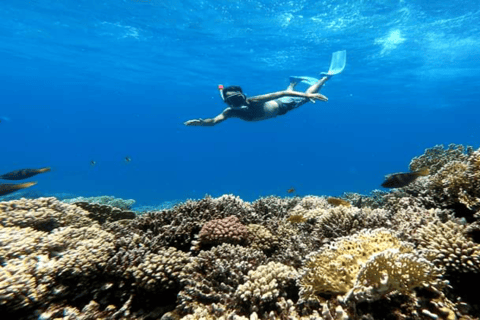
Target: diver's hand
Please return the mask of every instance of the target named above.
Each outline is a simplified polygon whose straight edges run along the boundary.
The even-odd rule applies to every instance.
[[[189,120],[185,122],[184,121],[184,125],[189,126],[202,126],[204,124],[204,120],[202,119],[192,119],[194,120]]]
[[[307,93],[306,96],[308,98],[314,103],[315,103],[315,100],[328,101],[328,98],[325,96],[319,93]]]

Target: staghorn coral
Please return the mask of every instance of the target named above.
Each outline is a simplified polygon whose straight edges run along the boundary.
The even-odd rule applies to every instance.
[[[89,212],[88,217],[92,219],[97,221],[102,224],[107,222],[111,222],[119,220],[130,219],[134,219],[136,216],[135,212],[124,209],[121,209],[117,207],[109,205],[93,203],[85,202],[74,202],[73,204]]]
[[[63,203],[52,197],[53,198],[40,198],[31,200],[23,199],[6,202],[0,202],[0,225],[7,227],[17,226],[22,227],[30,227],[37,230],[44,231],[50,231],[56,228],[66,226],[88,226],[94,223],[88,216],[88,212],[73,205]]]
[[[198,242],[193,243],[196,248],[200,246],[211,245],[217,245],[222,243],[241,244],[245,244],[249,235],[247,227],[241,223],[237,217],[233,216],[230,216],[222,219],[215,219],[208,222],[203,226],[198,235]]]
[[[261,225],[255,224],[251,224],[247,225],[249,244],[252,248],[261,250],[267,252],[275,249],[279,246],[279,241],[277,237],[273,235],[268,229]]]
[[[361,269],[372,255],[386,250],[392,248],[398,249],[400,253],[408,253],[414,251],[412,246],[402,242],[398,239],[389,231],[385,229],[378,229],[374,231],[364,230],[352,236],[337,239],[332,245],[323,247],[320,251],[312,253],[307,257],[298,282],[301,288],[300,295],[304,300],[316,300],[319,294],[334,294],[332,295],[344,294],[353,288],[358,275]]]
[[[297,272],[293,267],[287,266],[277,262],[270,262],[266,265],[262,265],[253,270],[248,272],[248,280],[243,284],[239,285],[234,295],[243,303],[247,305],[250,312],[265,312],[270,310],[265,309],[266,305],[276,301],[280,297],[287,297],[290,291],[296,292],[295,287],[295,280],[297,276]]]
[[[195,307],[195,303],[201,303],[207,305],[214,303],[219,303],[228,306],[233,302],[233,295],[239,285],[245,282],[249,271],[266,262],[266,257],[263,252],[251,248],[247,248],[236,245],[226,244],[214,247],[210,250],[200,252],[198,256],[185,266],[184,272],[185,276],[180,280],[184,287],[178,295],[178,309],[180,313],[191,313]]]
[[[444,267],[449,271],[470,272],[480,272],[480,245],[473,242],[467,236],[467,227],[456,223],[452,221],[448,221],[445,223],[437,222],[428,224],[417,231],[414,237],[418,244],[419,249],[426,251],[426,256],[437,265]]]
[[[472,154],[473,150],[472,146],[466,146],[453,144],[449,144],[447,149],[444,148],[444,145],[437,145],[431,148],[426,149],[424,154],[420,156],[413,158],[410,163],[409,167],[410,171],[416,171],[427,166],[430,170],[430,174],[434,174],[438,172],[443,166],[450,162],[456,161],[463,162]]]

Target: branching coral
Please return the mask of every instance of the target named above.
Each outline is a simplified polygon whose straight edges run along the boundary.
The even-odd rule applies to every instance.
[[[432,148],[426,149],[424,154],[420,156],[413,158],[410,163],[409,167],[411,171],[415,171],[425,167],[429,168],[430,174],[434,174],[438,172],[443,166],[450,162],[456,161],[463,162],[473,153],[473,149],[470,145],[466,147],[462,145],[449,144],[446,150],[443,145],[437,145]]]
[[[426,251],[426,256],[433,261],[436,265],[446,267],[448,271],[473,272],[480,272],[480,245],[473,242],[466,236],[466,226],[458,224],[452,221],[444,223],[430,223],[417,231],[415,238],[418,243],[419,248]]]
[[[233,301],[233,295],[239,285],[245,282],[249,271],[266,262],[266,257],[261,251],[236,245],[227,244],[223,244],[208,251],[201,251],[198,256],[185,266],[184,272],[185,276],[181,281],[185,288],[178,295],[180,311],[188,313],[193,311],[195,303],[201,303],[206,304],[219,303],[227,305]]]
[[[278,238],[271,233],[268,229],[261,225],[254,224],[247,225],[248,232],[249,244],[252,248],[261,250],[265,252],[271,251],[278,247],[279,243]]]
[[[355,207],[350,207],[340,206],[325,210],[323,214],[320,216],[315,224],[314,235],[319,238],[335,238],[352,234],[365,228],[390,227],[389,215],[387,211],[380,209],[375,209],[373,210],[369,208],[362,209]]]
[[[88,216],[88,212],[73,205],[63,203],[54,198],[39,198],[32,200],[23,199],[7,202],[0,202],[0,225],[7,227],[15,226],[24,227],[30,227],[37,230],[46,231],[50,231],[58,227],[69,226],[74,226],[79,227],[88,226],[94,223]]]
[[[248,280],[243,284],[239,285],[234,295],[243,303],[246,303],[249,307],[249,311],[264,312],[264,305],[276,300],[280,297],[287,297],[289,288],[295,287],[295,280],[297,276],[297,271],[292,267],[275,262],[271,262],[266,265],[262,265],[248,273]]]

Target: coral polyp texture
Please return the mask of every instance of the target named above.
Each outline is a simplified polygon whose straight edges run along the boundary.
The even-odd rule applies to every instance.
[[[229,194],[216,198],[208,196],[198,200],[188,200],[171,207],[138,215],[129,209],[133,202],[104,196],[91,199],[76,199],[69,204],[52,198],[22,199],[0,203],[0,314],[3,319],[184,319],[273,319],[333,320],[346,319],[480,319],[479,295],[470,294],[472,288],[480,287],[480,150],[458,145],[434,146],[410,161],[411,171],[428,168],[431,173],[404,187],[387,191],[374,190],[369,196],[346,192],[334,202],[330,196],[280,197],[271,196],[248,202]]]

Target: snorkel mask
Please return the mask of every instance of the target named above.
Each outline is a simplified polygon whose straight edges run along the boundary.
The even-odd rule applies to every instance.
[[[242,89],[238,86],[231,86],[224,88],[223,84],[218,86],[218,87],[220,95],[223,101],[233,108],[240,108],[246,104],[246,97],[243,93]]]

